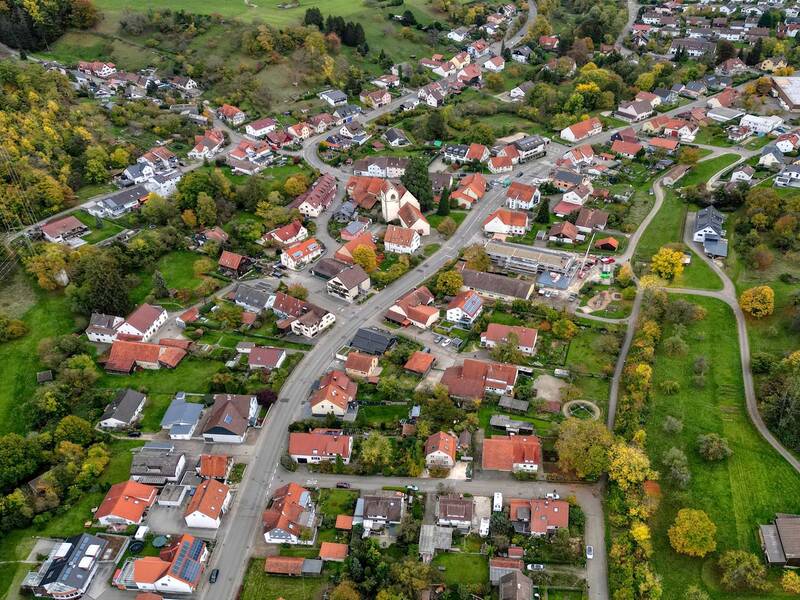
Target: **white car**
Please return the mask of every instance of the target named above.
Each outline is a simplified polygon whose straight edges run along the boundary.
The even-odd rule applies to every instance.
[[[528,571],[544,571],[545,569],[545,565],[543,564],[534,563],[532,564],[528,564],[526,568],[527,568]]]
[[[448,338],[444,338],[441,343],[441,347],[445,347],[449,345],[451,340]]]
[[[553,492],[549,493],[546,494],[546,498],[549,500],[556,500],[560,499],[560,495],[554,490]]]
[[[593,557],[593,548],[591,545],[587,545],[589,546],[586,546],[586,555],[587,559],[592,559]]]

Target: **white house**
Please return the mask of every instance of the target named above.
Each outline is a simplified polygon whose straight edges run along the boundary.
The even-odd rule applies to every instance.
[[[245,128],[247,134],[254,137],[263,137],[275,130],[277,126],[277,120],[268,117],[266,118],[259,119],[248,124]]]
[[[741,118],[739,125],[741,127],[745,127],[758,134],[767,134],[783,124],[783,118],[776,115],[772,116],[763,116],[747,114]]]
[[[286,248],[281,255],[281,264],[293,270],[300,270],[312,262],[324,253],[324,247],[314,238],[309,238]]]
[[[347,102],[347,95],[342,91],[333,89],[329,89],[320,93],[319,98],[326,102],[331,106],[335,107],[345,105]]]
[[[456,459],[456,452],[458,444],[458,439],[453,435],[446,432],[440,431],[429,436],[425,444],[426,467],[436,467],[451,468],[455,465]]]
[[[598,118],[594,117],[572,125],[564,129],[560,133],[560,137],[565,140],[574,143],[598,134],[602,132],[602,124]]]
[[[517,182],[513,182],[506,191],[506,205],[509,209],[516,210],[532,210],[539,202],[541,198],[541,193],[538,187],[524,184]]]
[[[121,389],[117,391],[114,401],[109,403],[99,422],[99,426],[105,428],[115,429],[129,426],[136,421],[141,414],[146,402],[146,396],[140,392],[130,389]]]
[[[486,218],[483,225],[484,233],[489,234],[514,235],[523,235],[529,230],[529,219],[527,213],[501,208],[495,211]]]
[[[412,254],[418,250],[421,244],[421,238],[419,234],[416,230],[389,224],[384,237],[384,247],[386,251],[398,254]]]
[[[471,327],[481,313],[483,308],[483,303],[481,298],[475,291],[469,290],[460,293],[453,298],[446,308],[446,317],[447,321],[466,327]]]
[[[240,444],[245,441],[248,428],[256,423],[259,407],[257,400],[254,395],[240,394],[216,394],[207,420],[203,428],[202,436],[206,443],[231,443]],[[248,359],[252,360],[255,353],[264,348],[253,348]],[[285,357],[285,351],[281,354]]]
[[[232,497],[228,486],[213,479],[207,479],[196,488],[185,512],[184,518],[187,528],[218,529],[221,523],[222,515],[228,510]]]
[[[148,342],[155,334],[166,322],[168,317],[167,312],[163,307],[147,304],[142,304],[130,314],[127,318],[117,329],[117,336],[121,334],[133,338],[138,338],[138,341]]]
[[[709,206],[698,211],[696,216],[693,237],[693,241],[703,243],[708,238],[712,238],[716,239],[723,238],[725,233],[723,226],[724,219],[721,213],[713,206]]]
[[[483,64],[483,68],[489,71],[493,72],[498,73],[503,71],[505,66],[505,60],[500,56],[495,56],[487,61]]]

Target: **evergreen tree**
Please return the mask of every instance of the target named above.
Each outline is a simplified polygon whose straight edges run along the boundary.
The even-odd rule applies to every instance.
[[[446,128],[444,118],[440,111],[432,111],[427,119],[426,126],[427,136],[431,139],[440,140],[446,137]]]
[[[437,215],[446,216],[450,214],[450,189],[446,188],[442,193],[439,202],[437,210]]]
[[[422,158],[414,156],[411,160],[401,180],[403,184],[408,190],[420,203],[420,209],[424,212],[432,210],[433,198],[432,185],[428,171],[427,166]]]
[[[169,297],[169,290],[166,283],[165,279],[160,271],[156,270],[153,274],[152,280],[153,284],[153,293],[156,298],[160,299]]]
[[[304,17],[304,25],[313,25],[317,26],[321,31],[324,27],[324,20],[320,9],[316,7],[312,7],[307,9]]]
[[[763,49],[763,45],[762,38],[759,37],[753,46],[751,50],[747,54],[745,62],[748,66],[752,66],[756,65],[761,62],[761,60]]]
[[[538,211],[536,217],[536,222],[540,223],[545,224],[549,223],[549,202],[543,197],[540,201]]]
[[[126,315],[131,307],[121,268],[116,259],[104,252],[87,263],[78,297],[85,313],[98,312],[111,315]]]

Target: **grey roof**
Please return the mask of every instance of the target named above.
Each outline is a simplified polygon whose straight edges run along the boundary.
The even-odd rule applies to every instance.
[[[351,289],[359,285],[370,278],[369,276],[360,265],[350,265],[334,276],[347,288]]]
[[[351,347],[366,353],[375,355],[382,354],[389,350],[396,342],[396,337],[386,331],[373,327],[368,328],[360,328],[351,342]]]
[[[332,258],[323,258],[313,265],[311,272],[314,275],[326,279],[331,279],[343,270],[348,267],[348,264]]]
[[[778,515],[775,520],[775,526],[779,535],[783,551],[787,559],[798,559],[800,556],[800,516],[796,515]]]
[[[397,128],[392,127],[387,130],[384,134],[385,139],[391,143],[395,141],[402,140],[408,141],[407,137],[403,131]]]
[[[307,575],[317,575],[321,574],[323,566],[323,561],[319,559],[305,559],[301,568],[302,574]]]
[[[161,452],[145,451],[134,454],[132,461],[130,473],[134,476],[160,478],[162,479],[167,476],[174,477],[178,469],[178,465],[185,454],[178,452]]]
[[[364,503],[364,519],[380,520],[384,520],[388,522],[398,522],[401,520],[405,495],[372,495],[363,497]]]
[[[140,163],[135,163],[125,168],[124,174],[130,179],[135,179],[144,175],[144,169],[147,165]]]
[[[185,398],[179,396],[173,399],[161,421],[161,427],[164,429],[170,429],[176,426],[190,426],[195,425],[199,420],[203,408],[202,404],[186,402]]]
[[[270,296],[269,290],[261,289],[248,285],[239,285],[236,291],[234,298],[235,302],[248,306],[263,309],[267,306]]]
[[[728,241],[725,239],[714,239],[706,238],[703,244],[704,252],[709,256],[725,258],[728,254]]]
[[[532,136],[528,136],[514,142],[514,144],[519,150],[523,151],[533,149],[544,144],[544,140],[539,136],[536,135]],[[522,87],[523,83],[519,86]]]
[[[419,546],[419,552],[423,555],[433,555],[437,549],[447,551],[451,549],[452,545],[453,528],[443,527],[435,525],[423,524],[420,529]]]
[[[498,583],[498,600],[530,600],[532,597],[533,585],[531,579],[519,571],[515,570],[502,576]]]
[[[522,412],[527,412],[529,406],[529,402],[524,400],[519,400],[507,395],[502,395],[499,401],[499,406],[507,409],[514,410]]]
[[[130,424],[134,417],[139,407],[145,399],[145,395],[137,391],[130,389],[120,389],[117,393],[115,398],[106,408],[101,418],[101,421],[111,418],[118,420],[124,423]]]
[[[101,538],[88,534],[80,534],[66,539],[62,544],[70,544],[70,548],[63,556],[55,558],[50,564],[41,581],[41,586],[52,585],[63,586],[64,590],[71,589],[84,589],[87,585],[87,578],[93,571],[79,566],[84,558],[91,557],[93,563],[102,558],[108,543]]]
[[[534,428],[532,424],[528,422],[513,419],[505,415],[495,414],[490,417],[490,426],[508,431],[511,430],[534,432]]]
[[[512,567],[497,566],[493,566],[490,561],[490,581],[493,585],[497,585],[503,577],[507,575],[515,572],[519,572],[519,569]]]
[[[714,206],[709,206],[698,211],[696,217],[694,229],[695,232],[699,231],[708,227],[715,231],[720,236],[722,237],[724,217]]]
[[[332,101],[336,102],[347,101],[347,95],[343,91],[335,89],[330,89],[332,90],[327,90],[321,93],[320,96],[324,95],[332,100]]]
[[[500,275],[476,271],[464,267],[461,271],[462,278],[465,286],[479,292],[484,292],[523,299],[528,299],[531,292],[532,283]]]
[[[125,189],[97,202],[98,203],[112,210],[120,208],[133,201],[148,195],[148,190],[142,185],[138,185],[131,188]]]
[[[579,174],[569,170],[563,169],[557,169],[553,174],[552,179],[565,182],[570,184],[577,185],[581,184],[584,178]]]
[[[359,114],[362,112],[360,107],[351,104],[347,104],[337,108],[334,112],[335,115],[342,118]]]

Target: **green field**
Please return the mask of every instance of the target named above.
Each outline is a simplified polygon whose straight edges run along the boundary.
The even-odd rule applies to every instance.
[[[714,158],[698,162],[679,182],[678,187],[686,187],[707,182],[711,177],[733,163],[739,160],[740,156],[732,153],[727,153]]]
[[[301,577],[295,578],[287,577],[271,576],[264,573],[264,558],[255,558],[250,561],[239,597],[240,600],[277,600],[281,597],[285,600],[320,600],[327,585],[326,579],[318,577]]]
[[[409,410],[409,406],[401,404],[397,405],[370,405],[359,407],[358,421],[362,420],[371,427],[379,428],[383,425],[392,428],[399,426],[399,420],[408,417]]]
[[[24,291],[27,297],[36,298],[36,303],[24,311],[22,318],[29,328],[29,333],[23,337],[16,340],[0,344],[0,434],[14,432],[24,435],[29,431],[29,425],[25,411],[20,410],[21,402],[32,395],[36,387],[36,372],[42,369],[37,354],[37,346],[42,339],[73,332],[75,322],[69,307],[69,303],[63,294],[43,292],[20,273],[17,277],[21,288],[9,286],[9,290]]]
[[[467,215],[467,211],[459,210],[452,210],[448,216],[459,226],[463,223]],[[434,213],[426,217],[432,229],[436,229],[445,217],[438,215]]]
[[[655,548],[653,564],[663,579],[665,598],[679,598],[687,586],[694,584],[706,588],[713,598],[731,600],[744,597],[777,598],[781,594],[731,594],[720,590],[714,564],[719,555],[715,553],[702,560],[679,555],[670,548],[666,532],[680,508],[689,507],[705,510],[717,526],[717,552],[738,548],[760,553],[757,531],[758,524],[769,522],[776,512],[800,512],[800,479],[794,471],[758,434],[747,415],[742,388],[742,378],[734,317],[729,307],[718,300],[698,297],[686,297],[708,309],[707,319],[689,327],[684,338],[691,348],[687,356],[669,357],[659,350],[654,364],[653,397],[650,405],[647,426],[647,448],[656,468],[660,468],[660,457],[673,446],[683,449],[689,460],[692,478],[687,490],[674,490],[663,480],[664,492],[660,508],[651,523]],[[700,458],[694,447],[698,434],[716,432],[727,438],[734,453],[728,460],[718,463],[707,463]],[[692,362],[696,356],[704,356],[711,362],[705,388],[697,389],[692,382]],[[683,420],[683,430],[680,434],[665,433],[661,425],[669,414]],[[664,395],[658,385],[665,380],[678,381],[682,389],[674,395]],[[671,335],[669,328],[663,337]]]
[[[78,211],[73,215],[90,229],[90,233],[81,238],[89,244],[94,244],[107,239],[123,231],[125,228],[112,221],[105,219],[99,220],[100,226],[98,228],[98,220],[87,212],[83,211]]]
[[[666,189],[662,206],[641,237],[634,253],[634,263],[649,263],[650,259],[663,245],[682,242],[684,225],[688,206],[671,190]],[[722,288],[722,283],[719,278],[703,260],[692,251],[693,256],[690,264],[685,266],[683,274],[678,277],[672,282],[671,286],[714,290]]]
[[[489,576],[488,561],[486,556],[478,554],[452,553],[440,553],[433,558],[432,564],[435,568],[444,567],[443,577],[447,585],[472,584],[487,584]]]
[[[202,283],[203,278],[195,275],[193,268],[195,262],[203,258],[203,256],[194,252],[182,250],[176,250],[160,258],[153,269],[148,269],[140,274],[140,283],[131,292],[131,300],[137,304],[144,302],[145,298],[153,292],[152,276],[154,271],[160,271],[164,278],[168,288],[178,290],[194,290]]]
[[[359,492],[354,490],[338,489],[326,489],[321,490],[319,500],[319,508],[320,514],[334,519],[341,514],[352,514],[357,500],[359,496]]]
[[[178,391],[194,393],[208,393],[211,377],[223,366],[221,362],[212,360],[188,357],[181,362],[175,369],[140,370],[131,375],[119,375],[105,374],[98,380],[97,387],[116,389],[125,386],[137,389],[143,389],[152,394],[173,394]]]

